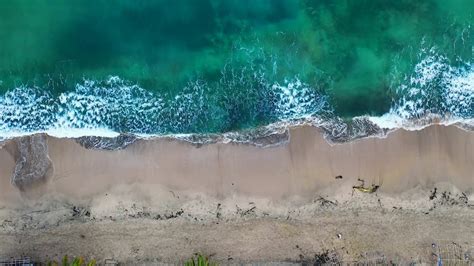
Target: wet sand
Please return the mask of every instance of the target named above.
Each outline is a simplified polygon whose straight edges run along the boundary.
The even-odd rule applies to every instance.
[[[277,199],[297,195],[301,196],[310,195],[317,191],[346,182],[356,183],[358,178],[364,179],[368,186],[372,183],[381,185],[380,190],[387,193],[397,193],[419,186],[427,188],[438,182],[447,182],[464,189],[474,189],[474,133],[463,130],[453,126],[432,126],[416,131],[399,130],[391,133],[385,138],[372,137],[341,144],[331,145],[326,142],[316,127],[299,127],[290,129],[290,142],[274,147],[262,148],[244,144],[220,143],[197,146],[183,141],[168,139],[138,140],[122,150],[113,151],[86,149],[71,139],[59,139],[47,136],[48,156],[52,163],[52,173],[48,173],[47,181],[40,187],[47,192],[63,194],[79,199],[87,198],[105,191],[116,185],[136,183],[147,184],[158,184],[174,190],[190,190],[202,192],[217,197],[224,197],[233,194],[272,198]],[[18,157],[14,141],[9,141],[0,151],[0,174],[1,188],[0,205],[21,201],[17,189],[9,184],[15,164],[15,156]],[[343,175],[343,180],[335,180],[336,175]]]
[[[218,143],[199,145],[168,138],[135,141],[123,149],[111,151],[85,148],[73,139],[60,139],[47,136],[38,137],[38,142],[47,143],[47,151],[35,153],[35,148],[25,149],[34,153],[27,159],[43,161],[44,169],[29,170],[28,163],[19,168],[18,163],[26,151],[19,150],[18,139],[5,142],[0,150],[0,236],[16,244],[10,247],[0,244],[0,257],[23,252],[45,259],[44,248],[34,249],[35,245],[45,245],[58,253],[73,252],[103,258],[107,256],[129,262],[149,259],[176,262],[189,256],[189,252],[215,253],[217,261],[224,262],[231,256],[233,262],[268,261],[301,261],[325,250],[331,250],[340,261],[364,261],[362,253],[367,252],[380,259],[384,256],[396,260],[429,262],[431,242],[462,242],[464,255],[474,243],[474,233],[470,227],[474,221],[474,133],[452,126],[433,125],[418,131],[396,130],[383,138],[371,137],[340,144],[329,145],[318,128],[303,126],[290,129],[288,142],[265,148],[235,143]],[[10,182],[15,169],[23,173],[35,175],[38,181],[23,186],[21,191]],[[362,193],[351,188],[359,184],[358,178],[365,180],[365,186],[380,185],[376,193]],[[81,244],[74,248],[71,241],[78,237]],[[344,232],[344,241],[336,237],[337,231]],[[396,235],[401,228],[407,228],[407,234]],[[238,231],[248,242],[237,239]],[[207,230],[215,232],[206,236],[201,235]],[[93,250],[85,239],[92,239]],[[289,228],[286,237],[281,228]],[[120,248],[114,248],[117,241],[122,243]],[[114,230],[130,232],[113,234]],[[397,220],[394,228],[387,226]],[[230,235],[223,239],[217,235]],[[81,237],[83,230],[88,236]]]

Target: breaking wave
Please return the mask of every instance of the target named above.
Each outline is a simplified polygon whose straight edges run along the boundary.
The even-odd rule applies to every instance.
[[[219,95],[210,93],[206,83],[199,81],[190,83],[178,94],[174,96],[153,93],[114,75],[103,81],[86,80],[76,85],[74,91],[53,95],[44,89],[36,87],[20,87],[8,92],[0,98],[0,134],[3,138],[42,132],[62,137],[73,137],[88,136],[97,134],[111,137],[120,134],[155,135],[197,133],[218,133],[228,128],[236,130],[241,128],[232,128],[235,124],[264,118],[267,122],[288,121],[310,117],[326,109],[328,98],[297,79],[287,80],[282,84],[261,84],[256,88],[242,92]]]
[[[405,77],[401,85],[398,86],[395,91],[396,97],[390,111],[386,114],[380,117],[369,117],[371,121],[384,128],[394,128],[417,129],[428,125],[434,122],[444,124],[452,124],[457,123],[472,126],[474,115],[474,70],[471,62],[457,62],[454,67],[448,58],[440,54],[433,48],[426,50],[422,50],[419,63],[415,67],[412,75]]]
[[[240,141],[259,138],[263,135],[283,136],[281,129],[291,124],[305,123],[321,127],[330,141],[339,142],[374,135],[383,135],[389,130],[396,128],[416,129],[434,123],[463,123],[472,128],[474,113],[474,73],[471,63],[458,62],[454,65],[444,56],[437,53],[435,49],[422,50],[419,63],[415,67],[411,75],[406,77],[396,88],[392,106],[389,112],[379,117],[362,116],[347,120],[337,116],[330,104],[330,97],[296,77],[280,82],[271,82],[264,74],[257,72],[246,73],[242,71],[240,76],[224,75],[216,88],[201,80],[190,82],[176,95],[154,93],[115,75],[101,81],[86,79],[75,85],[74,89],[55,95],[46,88],[20,86],[0,96],[0,139],[44,132],[57,137],[105,137],[112,138],[122,135],[132,135],[143,137],[171,135],[191,141],[202,143],[208,141],[194,135],[209,135],[235,131],[240,133],[225,133],[225,138]]]
[[[447,117],[462,118],[472,118],[474,115],[474,73],[470,63],[463,63],[458,67],[451,66],[447,58],[438,54],[432,49],[426,57],[421,62],[417,64],[413,75],[407,78],[406,83],[399,87],[397,94],[402,96],[392,109],[392,112],[397,114],[404,119],[414,119],[423,117],[432,114],[436,114]]]

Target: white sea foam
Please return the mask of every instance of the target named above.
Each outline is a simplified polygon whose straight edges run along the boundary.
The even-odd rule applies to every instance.
[[[448,125],[458,123],[462,123],[471,124],[474,116],[474,70],[471,63],[462,63],[458,62],[456,67],[451,65],[447,58],[437,53],[435,48],[428,50],[422,50],[420,54],[421,58],[420,62],[416,65],[412,75],[407,77],[401,85],[397,88],[396,92],[398,98],[388,113],[378,117],[369,117],[369,120],[381,127],[389,129],[400,128],[411,130],[417,130],[425,127],[433,123]]]
[[[297,79],[293,81],[285,80],[285,84],[281,85],[277,83],[272,85],[272,90],[276,91],[277,98],[275,111],[277,112],[278,119],[283,121],[307,118],[319,112],[324,109],[327,102],[326,97],[315,93],[314,89]]]
[[[395,105],[391,109],[390,114],[397,115],[406,120],[411,120],[421,118],[433,114],[452,119],[467,119],[474,116],[474,73],[471,64],[462,64],[457,67],[451,66],[447,58],[438,54],[433,48],[416,66],[414,71],[397,90],[399,98]]]
[[[0,138],[8,138],[39,133],[46,133],[58,137],[102,136],[107,137],[116,136],[120,133],[129,133],[148,137],[172,133],[183,134],[192,133],[214,119],[222,119],[216,112],[210,102],[212,96],[206,94],[207,84],[198,81],[189,83],[180,93],[171,98],[148,91],[135,84],[131,84],[114,75],[103,81],[86,80],[76,85],[74,90],[54,96],[47,91],[36,87],[19,87],[0,97]],[[273,117],[278,121],[287,121],[309,117],[319,112],[325,106],[326,98],[296,78],[281,84],[263,85],[261,98],[269,101],[264,105],[268,109],[262,114]],[[233,99],[238,101],[243,99]]]
[[[381,116],[368,116],[367,118],[373,123],[377,125],[381,128],[390,129],[403,128],[404,126],[405,120],[400,116],[392,113],[388,113]]]
[[[157,136],[174,136],[189,139],[189,134],[205,132],[212,123],[216,128],[223,127],[219,123],[233,123],[232,119],[239,119],[240,104],[247,106],[242,110],[249,112],[250,118],[264,117],[277,123],[282,122],[289,125],[296,121],[311,119],[313,125],[319,125],[340,134],[349,130],[365,136],[375,130],[366,120],[384,129],[402,128],[416,130],[433,123],[447,124],[460,123],[472,125],[474,114],[474,72],[471,63],[458,63],[453,67],[447,58],[437,53],[435,49],[421,52],[420,62],[415,66],[413,74],[405,78],[396,90],[396,99],[390,111],[386,114],[376,117],[356,117],[350,126],[332,114],[327,97],[296,77],[280,83],[268,81],[262,73],[255,73],[251,75],[256,80],[248,82],[248,74],[225,76],[221,85],[227,95],[221,99],[211,93],[212,91],[204,81],[189,82],[177,95],[172,97],[151,92],[116,76],[100,81],[86,79],[76,85],[74,90],[57,95],[53,95],[46,89],[35,87],[20,86],[0,96],[0,138],[9,138],[38,133],[45,133],[58,137],[70,137],[93,136],[114,137],[122,133],[133,134],[145,138]],[[364,130],[365,125],[371,129]]]

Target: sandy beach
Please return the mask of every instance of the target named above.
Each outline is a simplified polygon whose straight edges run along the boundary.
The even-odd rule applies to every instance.
[[[474,265],[474,0],[373,1],[289,0],[118,0],[114,1],[0,0],[0,266],[35,265],[92,266],[87,262],[96,261],[98,265],[199,265],[209,257],[211,265]]]
[[[265,148],[240,143],[215,143],[199,145],[168,138],[137,140],[122,149],[110,150],[85,148],[75,139],[60,139],[43,135],[5,141],[0,150],[0,238],[7,240],[0,243],[0,257],[27,255],[42,260],[65,254],[88,256],[101,260],[109,258],[122,262],[178,263],[197,252],[209,255],[220,263],[279,262],[313,262],[321,256],[330,262],[432,263],[438,253],[467,264],[474,263],[474,133],[454,126],[432,125],[421,130],[411,131],[399,129],[383,137],[371,137],[338,144],[328,144],[320,129],[308,126],[290,127],[287,141]],[[33,182],[26,182],[18,177],[31,176]],[[376,186],[372,193],[363,193]]]

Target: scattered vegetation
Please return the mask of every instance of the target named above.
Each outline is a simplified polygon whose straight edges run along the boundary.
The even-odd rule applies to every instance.
[[[61,264],[55,261],[51,261],[46,264],[49,266],[95,266],[96,264],[95,258],[87,262],[85,260],[83,257],[76,257],[70,262],[68,257],[69,256],[65,255],[62,260]]]
[[[204,256],[200,254],[195,254],[195,256],[187,261],[186,261],[184,265],[187,266],[217,266],[217,263],[213,262],[210,261],[209,258]]]
[[[336,250],[324,250],[319,253],[314,253],[316,254],[309,256],[307,256],[303,255],[307,252],[304,252],[302,248],[298,245],[296,245],[296,249],[300,252],[299,257],[299,261],[297,261],[303,265],[341,265],[342,261],[340,256],[339,255]]]
[[[313,201],[316,203],[317,202],[319,203],[321,207],[324,207],[329,208],[334,207],[338,205],[337,201],[332,201],[325,198],[321,196],[319,196],[319,198]]]

